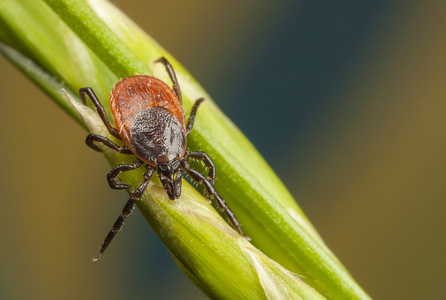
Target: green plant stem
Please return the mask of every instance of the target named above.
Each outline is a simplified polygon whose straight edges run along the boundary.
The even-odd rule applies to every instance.
[[[127,77],[138,74],[147,74],[149,70],[142,62],[138,60],[119,38],[106,26],[101,22],[91,8],[82,1],[74,0],[66,0],[62,1],[56,0],[44,0],[58,15],[63,16],[64,21],[73,31],[79,35],[86,45],[95,52],[117,77]]]

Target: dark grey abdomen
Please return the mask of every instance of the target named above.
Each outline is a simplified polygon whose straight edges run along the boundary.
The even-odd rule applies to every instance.
[[[177,118],[172,115],[168,110],[158,107],[150,107],[141,111],[135,118],[130,133],[130,138],[133,147],[138,157],[148,163],[158,165],[163,162],[167,162],[175,158],[181,159],[184,152],[186,140],[184,131],[182,125]]]

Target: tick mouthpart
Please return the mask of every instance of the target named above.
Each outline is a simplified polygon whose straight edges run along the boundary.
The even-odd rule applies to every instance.
[[[163,168],[158,167],[158,175],[163,186],[170,200],[174,200],[178,198],[181,194],[182,183],[181,179],[182,179],[181,171],[177,167],[175,170],[176,163],[173,167],[171,166]]]

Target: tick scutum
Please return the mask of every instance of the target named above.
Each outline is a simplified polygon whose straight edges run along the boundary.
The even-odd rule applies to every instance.
[[[133,124],[129,132],[130,140],[130,148],[133,148],[136,156],[147,163],[153,166],[157,166],[161,164],[165,164],[175,159],[180,160],[183,156],[185,151],[186,143],[185,133],[178,119],[172,115],[169,111],[164,108],[158,107],[150,107],[141,111],[134,119]]]

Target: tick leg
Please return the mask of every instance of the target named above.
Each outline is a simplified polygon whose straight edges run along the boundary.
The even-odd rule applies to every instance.
[[[116,182],[116,177],[117,177],[119,173],[135,169],[143,165],[144,163],[142,160],[138,159],[132,164],[122,164],[118,165],[111,170],[107,175],[107,180],[109,184],[112,189],[126,189],[131,187],[131,185],[119,183]]]
[[[186,136],[188,136],[192,129],[197,111],[197,110],[199,106],[204,100],[204,98],[198,98],[200,99],[196,100],[194,105],[191,110],[188,121],[187,120],[186,132]]]
[[[109,139],[105,137],[93,134],[88,134],[86,140],[86,144],[91,148],[95,150],[95,151],[102,152],[101,148],[98,147],[95,143],[95,142],[99,142],[112,149],[120,153],[125,154],[133,154],[129,148],[125,146],[119,146],[117,145]]]
[[[205,153],[203,152],[190,152],[186,149],[186,157],[190,157],[196,159],[202,160],[207,168],[209,169],[208,177],[207,178],[212,185],[214,185],[216,173],[214,164],[210,157]]]
[[[181,93],[180,86],[176,77],[175,71],[169,62],[165,57],[162,57],[157,60],[156,61],[156,62],[160,62],[164,64],[169,75],[173,83],[173,89],[176,95],[179,99],[182,104],[182,97]]]
[[[235,229],[240,235],[249,240],[249,237],[245,236],[242,231],[240,224],[236,218],[234,214],[227,205],[226,203],[217,192],[215,188],[205,176],[199,172],[191,168],[189,164],[183,159],[181,162],[182,166],[189,175],[198,183],[204,185],[210,197],[212,197],[217,203],[221,211],[225,213]]]
[[[99,254],[93,257],[92,261],[97,261],[103,253],[107,248],[115,236],[121,229],[124,221],[132,212],[136,201],[140,199],[148,184],[155,170],[155,168],[151,166],[146,165],[147,172],[144,175],[144,180],[142,183],[132,195],[125,205],[120,215],[109,232],[101,246]]]
[[[104,108],[98,99],[93,90],[91,87],[83,87],[85,88],[80,88],[79,93],[82,101],[84,105],[88,105],[86,103],[86,95],[88,95],[97,109],[98,114],[110,133],[111,134],[115,137],[119,139],[121,139],[118,132],[115,128],[111,126],[105,112]]]

